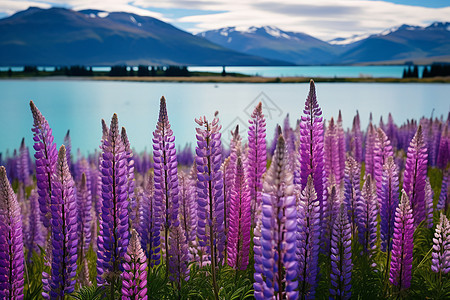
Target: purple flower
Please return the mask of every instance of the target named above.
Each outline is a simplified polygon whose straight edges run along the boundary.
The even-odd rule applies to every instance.
[[[17,166],[18,170],[17,169],[18,178],[21,183],[23,183],[23,188],[32,184],[32,182],[30,178],[30,160],[28,147],[26,147],[25,143],[25,139],[23,138],[20,146],[19,153],[19,157],[17,162]]]
[[[360,167],[356,160],[352,156],[348,155],[347,158],[345,170],[344,191],[344,202],[346,206],[348,217],[352,230],[352,236],[356,238],[356,231],[358,221],[356,207],[360,200],[361,195],[360,188]]]
[[[377,134],[375,129],[371,122],[370,121],[367,131],[365,147],[365,174],[370,174],[374,179],[375,174],[374,170],[375,164],[375,147],[377,138]]]
[[[390,282],[401,290],[406,289],[410,287],[413,253],[413,243],[414,223],[411,207],[410,209],[409,199],[405,191],[403,189],[400,203],[396,210],[395,217],[393,240],[392,259],[390,269]]]
[[[324,142],[325,164],[325,171],[328,181],[334,181],[340,184],[341,178],[341,174],[339,156],[340,152],[335,150],[338,149],[338,145],[339,141],[337,133],[337,128],[335,125],[334,120],[332,117],[329,122],[328,126],[325,132]]]
[[[40,220],[38,211],[39,207],[37,190],[33,189],[30,194],[29,201],[29,206],[30,204],[29,210],[28,229],[25,236],[25,240],[26,248],[28,249],[27,260],[29,262],[31,258],[33,251],[40,253],[40,247],[44,247],[44,240],[42,224]]]
[[[140,244],[138,233],[133,228],[128,248],[122,264],[123,271],[122,276],[122,299],[127,300],[138,299],[147,300],[147,276],[146,269],[147,267],[146,258]]]
[[[428,228],[432,228],[433,226],[433,199],[434,193],[431,186],[429,178],[427,176],[426,180],[425,189],[425,211],[426,219],[425,217],[426,224]]]
[[[363,247],[365,251],[369,251],[374,250],[376,246],[377,236],[377,227],[378,203],[376,195],[376,186],[372,179],[370,174],[366,177],[366,181],[364,183],[362,191],[362,195],[356,205],[358,220],[357,224],[358,226],[358,231],[359,241]]]
[[[442,180],[441,191],[439,197],[439,199],[437,205],[437,210],[443,210],[444,213],[447,212],[449,204],[450,184],[449,185],[450,177],[450,169],[448,169],[444,171],[443,179]]]
[[[311,175],[308,179],[308,183],[301,193],[300,199],[298,205],[298,222],[297,226],[298,234],[298,273],[300,289],[299,290],[300,298],[305,299],[314,299],[316,283],[316,279],[318,272],[318,267],[319,245],[321,231],[320,226],[320,218],[319,205],[313,184]]]
[[[362,133],[360,127],[360,119],[358,111],[357,112],[357,113],[353,120],[353,124],[351,132],[350,151],[351,154],[355,160],[359,163],[361,163],[363,159],[362,142]]]
[[[410,143],[408,150],[404,176],[403,188],[410,200],[414,218],[415,228],[424,220],[426,215],[425,210],[426,207],[425,202],[425,185],[427,170],[427,150],[425,145],[421,126],[419,126],[417,131]]]
[[[441,273],[445,274],[449,273],[450,269],[450,223],[444,214],[440,213],[440,222],[437,224],[433,240],[433,248],[432,257],[431,270],[436,273]]]
[[[248,151],[247,168],[246,177],[247,175],[251,200],[252,218],[252,223],[254,226],[255,222],[254,217],[258,208],[261,204],[262,194],[262,177],[266,170],[267,160],[266,129],[266,123],[264,115],[262,112],[262,106],[261,101],[255,108],[251,116],[250,124],[248,134]]]
[[[341,204],[340,212],[336,218],[333,226],[331,242],[331,284],[330,293],[334,299],[349,299],[351,296],[351,274],[352,270],[351,247],[351,228],[346,211],[345,205]]]
[[[136,201],[134,193],[135,186],[134,173],[134,167],[133,152],[132,152],[126,131],[124,127],[122,127],[121,136],[123,144],[124,144],[125,150],[127,157],[127,187],[129,206],[130,221],[132,221],[132,217],[131,219],[132,214],[131,212],[133,204]]]
[[[377,189],[377,196],[379,201],[381,201],[382,195],[381,196],[382,190],[382,183],[383,167],[389,157],[393,157],[393,152],[392,147],[388,138],[384,132],[380,127],[377,131],[377,135],[375,143],[374,154],[374,167],[373,165],[374,171],[374,178],[376,183]]]
[[[72,162],[71,157],[71,145],[70,130],[68,130],[64,138],[63,145],[65,146],[66,150],[67,161],[69,168],[69,170],[71,170],[71,166]]]
[[[257,227],[260,227],[260,233],[254,236],[255,254],[260,253],[261,257],[255,260],[255,281],[254,286],[256,299],[264,299],[271,298],[280,299],[284,298],[293,299],[298,297],[297,288],[298,284],[297,277],[298,266],[297,251],[297,219],[296,198],[294,193],[293,174],[288,165],[288,155],[283,135],[280,135],[271,165],[265,176],[263,186],[261,219],[257,223]]]
[[[34,135],[33,139],[35,143],[33,146],[36,152],[34,156],[36,161],[36,175],[39,199],[39,205],[41,213],[41,221],[47,229],[50,225],[51,214],[50,206],[52,190],[51,179],[53,176],[54,170],[56,165],[57,155],[56,143],[53,142],[54,140],[51,129],[47,121],[31,100],[30,105],[34,121],[34,124],[32,130]]]
[[[169,247],[168,254],[171,258],[169,261],[168,269],[170,273],[169,279],[175,283],[178,290],[181,290],[184,281],[189,280],[189,251],[187,242],[185,234],[181,225],[177,226],[173,226],[170,228],[169,241]]]
[[[227,249],[228,261],[228,265],[237,270],[244,270],[247,268],[249,261],[249,254],[251,234],[251,201],[249,189],[245,177],[243,164],[238,150],[238,155],[236,165],[233,188],[230,197],[230,217]]]
[[[196,193],[196,171],[193,167],[191,174],[186,174],[182,172],[179,173],[180,191],[180,223],[183,231],[186,237],[186,240],[189,248],[190,256],[189,261],[197,260],[196,234],[197,222],[198,224]]]
[[[10,185],[7,177],[6,170],[3,166],[0,166],[0,299],[24,299],[23,291],[24,285],[24,257],[23,248],[22,225],[22,221],[20,213],[20,207],[15,194]]]
[[[86,255],[90,245],[91,239],[92,215],[92,201],[90,191],[87,186],[87,181],[85,173],[83,173],[81,179],[80,183],[77,190],[78,219],[79,229],[78,231],[79,235],[79,257],[83,258]]]
[[[447,121],[443,130],[442,129],[442,134],[440,140],[437,159],[437,164],[439,168],[443,169],[449,164],[450,160],[450,135],[449,126],[449,122],[447,119]]]
[[[341,181],[344,179],[344,175],[346,156],[346,149],[345,136],[343,128],[343,124],[341,111],[339,109],[339,113],[337,121],[336,133],[338,141],[338,146],[337,150],[339,154],[339,178]]]
[[[105,134],[102,145],[102,151],[100,163],[102,204],[100,218],[100,232],[97,242],[98,246],[97,257],[97,282],[100,286],[105,283],[105,280],[111,283],[111,289],[114,289],[115,275],[119,270],[121,265],[121,261],[126,253],[129,240],[129,236],[128,203],[127,199],[128,191],[128,183],[127,181],[128,167],[127,155],[118,128],[118,119],[116,114],[114,114],[111,121],[110,129]]]
[[[77,207],[75,195],[74,183],[68,167],[66,153],[64,145],[59,150],[57,162],[52,180],[51,225],[51,246],[52,256],[50,277],[43,276],[43,297],[47,299],[63,299],[64,296],[74,291],[77,265],[77,246],[78,242],[77,227]]]

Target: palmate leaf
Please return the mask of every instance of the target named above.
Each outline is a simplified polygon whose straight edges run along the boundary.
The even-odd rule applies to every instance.
[[[98,287],[93,286],[89,287],[84,287],[70,296],[74,299],[81,300],[97,300],[104,299],[106,296],[106,292],[104,288],[105,287]]]

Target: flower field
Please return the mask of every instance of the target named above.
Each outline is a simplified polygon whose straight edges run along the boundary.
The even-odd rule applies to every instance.
[[[390,113],[387,122],[370,120],[367,129],[361,128],[359,113],[354,116],[352,129],[343,129],[341,112],[336,112],[337,118],[324,121],[315,90],[315,83],[311,81],[305,104],[299,101],[296,128],[290,128],[289,119],[275,129],[274,138],[268,138],[263,106],[259,103],[254,109],[246,135],[241,137],[238,126],[232,132],[229,150],[222,145],[221,127],[217,113],[211,120],[203,116],[196,119],[192,134],[197,140],[195,151],[187,147],[177,152],[164,97],[160,100],[159,115],[153,134],[151,154],[135,152],[115,113],[108,124],[102,119],[100,148],[87,156],[72,152],[69,131],[59,148],[54,141],[50,122],[38,108],[39,104],[31,102],[33,149],[28,149],[23,140],[19,149],[7,157],[0,156],[0,299],[361,299],[450,299],[450,198],[450,111],[441,116],[411,120],[397,125]]]

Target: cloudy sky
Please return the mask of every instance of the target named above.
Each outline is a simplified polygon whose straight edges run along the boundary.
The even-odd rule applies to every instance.
[[[76,10],[91,8],[109,11],[123,11],[155,17],[193,33],[230,26],[244,27],[270,25],[289,31],[304,32],[322,39],[328,40],[338,37],[348,37],[355,35],[378,33],[388,28],[404,24],[425,26],[435,21],[450,21],[450,0],[387,0],[383,1],[363,0],[214,0],[101,0],[96,1],[88,0],[0,0],[0,17],[5,17],[31,6],[36,6],[46,8],[53,6],[70,8]]]

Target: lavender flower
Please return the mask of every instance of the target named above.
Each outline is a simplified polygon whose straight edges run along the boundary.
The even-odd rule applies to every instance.
[[[147,267],[146,258],[140,244],[137,232],[133,228],[127,252],[124,257],[124,261],[122,264],[123,269],[122,278],[122,299],[127,300],[138,299],[147,300],[147,274],[145,270]]]
[[[376,187],[375,185],[370,174],[366,177],[366,181],[364,183],[362,191],[362,195],[356,205],[358,220],[357,224],[358,226],[358,231],[359,241],[363,247],[364,251],[369,251],[374,250],[376,246],[377,234],[377,220],[378,210],[377,208]]]
[[[333,227],[331,243],[331,286],[330,293],[334,299],[349,299],[351,296],[351,273],[352,269],[351,248],[351,228],[346,211],[345,205],[341,204],[340,212],[336,218]]]
[[[362,133],[360,127],[360,119],[358,111],[357,112],[357,113],[353,120],[353,124],[351,132],[351,136],[350,149],[351,154],[355,159],[358,163],[361,163],[363,159],[362,142]]]
[[[417,131],[410,144],[408,150],[404,176],[403,188],[410,200],[414,218],[415,227],[425,219],[425,183],[427,171],[427,150],[425,145],[421,126],[419,126]]]
[[[32,184],[32,182],[30,178],[30,163],[29,165],[30,160],[28,147],[26,147],[25,143],[25,139],[23,138],[20,146],[19,155],[17,166],[18,168],[17,172],[19,181],[23,184],[23,188]]]
[[[449,164],[450,160],[450,139],[449,122],[447,121],[443,130],[442,129],[442,134],[440,140],[437,159],[437,164],[439,168],[443,169]]]
[[[356,208],[358,203],[362,200],[360,200],[361,195],[360,188],[360,167],[356,160],[352,156],[348,155],[346,163],[345,173],[344,190],[344,202],[346,206],[348,217],[352,230],[352,236],[355,237],[357,232],[356,230],[358,221]]]
[[[132,152],[126,131],[124,127],[122,127],[121,136],[123,144],[124,144],[125,150],[127,157],[127,183],[128,189],[127,187],[128,196],[127,196],[129,203],[129,209],[130,219],[132,215],[131,212],[131,208],[136,200],[135,198],[134,191],[135,188],[134,167],[133,152]]]
[[[180,291],[183,283],[183,282],[189,280],[189,252],[185,234],[182,227],[180,225],[178,220],[178,225],[170,227],[169,242],[169,247],[168,254],[170,257],[168,268],[170,274],[169,279],[174,282]]]
[[[89,248],[91,240],[91,231],[92,217],[91,213],[92,207],[92,201],[90,191],[87,186],[87,180],[84,172],[82,175],[81,181],[78,187],[77,192],[78,218],[79,230],[78,229],[79,237],[79,257],[83,258],[86,254]]]
[[[338,142],[337,129],[334,122],[334,120],[332,117],[329,122],[328,126],[325,132],[324,142],[325,164],[325,171],[328,181],[330,180],[332,175],[334,177],[335,181],[339,183],[341,180],[340,176],[341,176],[340,170],[339,151],[335,151],[338,149]]]
[[[441,273],[445,274],[449,273],[450,269],[450,223],[445,215],[441,213],[440,216],[440,222],[437,224],[433,240],[433,248],[432,257],[431,270],[436,273]]]
[[[51,222],[51,249],[52,253],[51,270],[50,278],[43,277],[43,297],[47,299],[63,299],[64,296],[74,291],[77,265],[77,246],[78,242],[77,229],[77,208],[76,199],[74,193],[74,183],[68,167],[66,153],[64,145],[60,149],[54,175],[52,179],[52,194],[51,211],[52,215]]]
[[[56,164],[57,156],[56,144],[53,142],[54,140],[51,129],[47,121],[31,100],[30,105],[33,116],[34,122],[32,130],[34,135],[33,139],[35,143],[34,148],[36,152],[34,156],[36,161],[36,175],[39,198],[39,205],[41,213],[41,221],[47,229],[50,225],[51,214],[50,206],[52,190],[51,179],[53,175]]]
[[[339,109],[339,113],[337,122],[336,133],[338,141],[338,146],[337,150],[339,154],[339,173],[338,171],[340,181],[342,181],[344,178],[346,155],[346,149],[345,136],[342,123],[343,124],[341,111]],[[337,183],[340,184],[340,182]]]
[[[297,223],[298,231],[298,261],[299,293],[301,299],[314,299],[316,283],[316,279],[318,272],[318,267],[319,245],[321,229],[320,228],[320,218],[319,203],[314,188],[312,178],[313,177],[309,176],[307,186],[302,190],[298,206],[298,219]]]
[[[238,155],[236,165],[236,172],[234,178],[234,183],[230,199],[230,217],[227,248],[228,261],[228,265],[237,270],[245,270],[249,262],[249,253],[251,234],[251,201],[249,189],[245,177],[243,164],[238,150]]]
[[[432,228],[433,226],[433,199],[434,193],[431,186],[429,178],[427,176],[426,180],[425,189],[425,211],[426,219],[425,217],[426,224],[428,228]]]
[[[283,135],[280,135],[270,168],[267,172],[263,185],[261,226],[260,237],[255,235],[255,253],[261,252],[261,259],[257,262],[255,258],[255,281],[254,286],[256,299],[265,299],[270,298],[281,299],[286,298],[295,300],[298,296],[298,291],[296,291],[298,285],[297,278],[298,265],[296,251],[297,253],[297,238],[296,234],[297,220],[296,200],[294,194],[293,175],[288,165],[288,156]],[[263,265],[256,265],[261,262]]]
[[[377,136],[376,131],[372,123],[370,121],[367,131],[365,147],[365,174],[370,174],[374,179],[375,174],[374,170],[375,166],[375,148]]]
[[[189,261],[193,261],[196,254],[196,230],[198,221],[197,220],[196,184],[195,179],[191,177],[196,177],[196,173],[192,174],[186,174],[180,171],[179,175],[180,191],[180,221],[182,229],[186,237],[186,239],[191,255]]]
[[[377,196],[379,201],[381,201],[382,195],[381,196],[382,190],[382,183],[383,167],[389,157],[393,157],[393,152],[392,147],[388,138],[384,132],[381,128],[378,128],[374,151],[374,164],[373,168],[374,176],[377,188]]]
[[[115,113],[112,118],[110,128],[103,140],[100,170],[101,174],[101,183],[102,203],[100,219],[100,233],[98,238],[97,265],[97,283],[101,285],[108,281],[111,285],[111,291],[114,291],[115,279],[115,274],[119,271],[121,262],[127,250],[129,239],[129,233],[127,191],[127,155],[118,128],[118,119]]]
[[[400,203],[396,210],[395,219],[393,241],[392,257],[390,269],[390,282],[401,290],[406,289],[410,287],[413,253],[413,238],[414,228],[413,221],[414,223],[411,207],[410,209],[409,199],[405,191],[403,189]]]
[[[20,207],[15,194],[10,185],[7,177],[6,170],[3,166],[0,166],[0,299],[24,299],[23,291],[24,285],[24,257],[23,248],[22,225],[22,221],[20,213]]]
[[[71,157],[71,145],[70,130],[68,130],[64,138],[63,145],[65,146],[66,150],[67,161],[69,168],[70,171],[71,169],[72,162]]]
[[[27,233],[25,236],[25,243],[28,250],[27,261],[29,262],[31,258],[33,251],[40,253],[40,247],[44,247],[44,240],[42,224],[41,223],[38,212],[39,207],[37,190],[33,189],[30,194],[29,201],[30,209],[28,224],[29,222]]]
[[[447,212],[449,204],[450,184],[449,186],[450,176],[450,169],[448,169],[444,171],[443,179],[442,180],[441,191],[439,196],[439,200],[437,204],[437,210],[443,210],[444,213]]]

